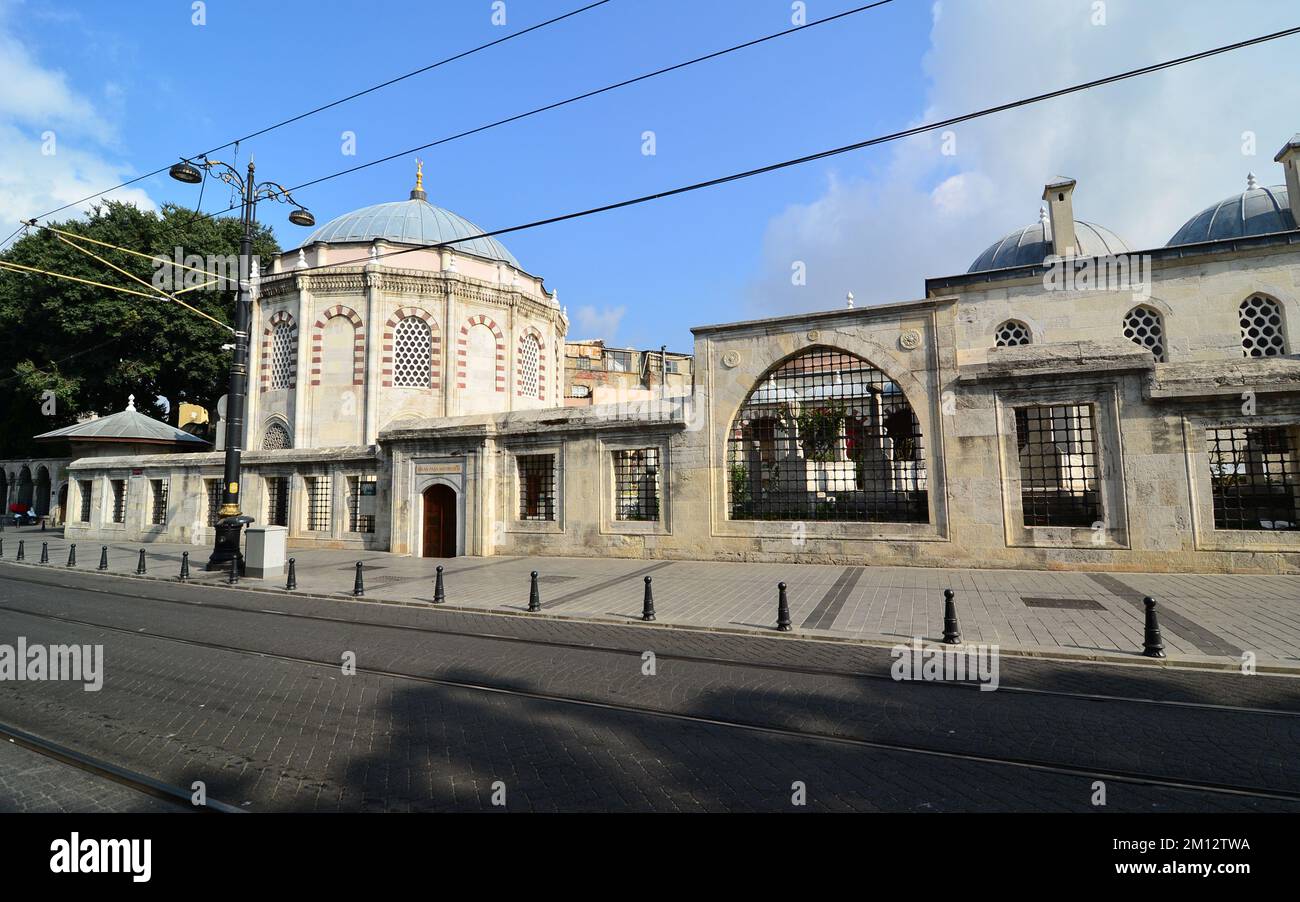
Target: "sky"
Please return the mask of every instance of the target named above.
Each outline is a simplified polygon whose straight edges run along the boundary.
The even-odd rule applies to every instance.
[[[669,199],[501,237],[526,270],[543,277],[570,313],[570,338],[690,351],[691,326],[842,307],[850,290],[859,306],[921,297],[925,278],[958,273],[1001,235],[1037,221],[1043,184],[1059,174],[1076,178],[1075,217],[1106,225],[1136,249],[1163,245],[1186,218],[1245,187],[1247,171],[1269,186],[1283,181],[1273,155],[1300,126],[1300,36],[1266,45],[913,138]],[[419,155],[429,199],[486,229],[502,228],[745,170],[1300,24],[1296,0],[895,0],[887,5],[295,192],[321,223],[364,205],[407,198]],[[355,0],[59,2],[55,0],[0,0],[0,239],[23,219],[585,4],[586,0]],[[602,6],[290,125],[213,155],[242,166],[254,155],[259,176],[291,186],[582,92],[790,27],[803,8],[809,21],[857,7],[866,0],[612,0]],[[113,194],[143,206],[199,203],[198,190],[162,175]],[[263,205],[258,212],[287,249],[306,235],[285,218],[289,208]],[[208,213],[232,205],[229,188],[208,184],[201,204]]]

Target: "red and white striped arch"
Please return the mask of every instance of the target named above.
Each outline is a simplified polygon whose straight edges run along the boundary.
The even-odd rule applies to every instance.
[[[396,326],[403,320],[413,316],[426,322],[429,327],[431,339],[430,388],[437,390],[440,386],[441,336],[437,323],[429,312],[417,307],[404,307],[399,309],[386,321],[382,342],[381,371],[381,383],[383,387],[392,387],[394,364],[394,334]]]
[[[460,328],[457,338],[457,388],[462,390],[466,388],[467,369],[467,351],[470,328],[480,324],[489,328],[495,337],[495,391],[506,392],[506,348],[503,332],[493,320],[485,315],[479,314],[470,317]]]
[[[289,382],[289,389],[296,388],[297,366],[298,329],[293,316],[286,310],[279,310],[270,317],[264,330],[260,356],[259,379],[260,392],[269,391],[273,348],[273,332],[279,325],[287,325],[290,329],[290,354],[295,363]]]
[[[516,393],[517,397],[523,397],[524,341],[535,341],[537,346],[537,400],[544,402],[547,370],[545,352],[545,344],[541,332],[533,326],[528,326],[520,337],[516,351]]]
[[[321,385],[323,330],[327,321],[335,317],[342,316],[350,321],[354,330],[353,357],[353,384],[360,386],[364,383],[365,363],[365,338],[360,316],[352,309],[343,305],[335,305],[324,312],[314,325],[312,339],[311,386]]]

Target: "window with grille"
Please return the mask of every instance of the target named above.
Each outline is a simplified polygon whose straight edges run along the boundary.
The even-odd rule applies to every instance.
[[[1098,486],[1096,436],[1091,405],[1026,406],[1015,410],[1015,423],[1022,490],[1022,507],[1025,526],[1089,527],[1103,519]]]
[[[1149,349],[1157,362],[1165,362],[1165,339],[1163,331],[1163,319],[1159,312],[1147,306],[1139,305],[1128,312],[1124,319],[1124,336],[1140,346]]]
[[[121,479],[110,480],[110,485],[112,501],[111,514],[111,523],[125,523],[126,498],[127,493],[126,486],[126,481]]]
[[[1249,298],[1240,305],[1239,312],[1243,356],[1258,358],[1286,355],[1281,308],[1277,301],[1271,298],[1256,295]]]
[[[79,522],[88,523],[91,517],[92,491],[92,482],[88,480],[79,480],[78,484],[80,499],[80,513]]]
[[[555,455],[521,455],[516,457],[519,482],[519,520],[555,521],[556,491]]]
[[[167,479],[152,479],[151,484],[152,503],[151,508],[151,523],[155,525],[161,525],[166,523],[167,515],[167,506],[169,482]]]
[[[540,346],[536,337],[527,334],[521,341],[520,391],[523,397],[537,397],[539,392],[539,372]]]
[[[576,368],[581,371],[587,371],[592,369],[592,362],[589,357],[581,356],[576,359]]]
[[[428,388],[431,384],[432,334],[429,325],[420,317],[408,316],[396,324],[394,334],[393,385],[399,387]]]
[[[355,533],[375,533],[375,510],[377,487],[377,477],[373,476],[348,477],[348,497],[349,531]]]
[[[1270,426],[1242,428],[1215,427],[1206,430],[1209,457],[1215,528],[1221,530],[1300,530],[1300,465],[1297,460],[1300,449],[1300,427]]]
[[[1027,345],[1031,344],[1032,338],[1029,327],[1022,322],[1015,320],[1008,320],[1000,325],[995,332],[995,347],[1011,347]]]
[[[816,347],[796,355],[766,374],[750,393],[731,426],[726,449],[730,519],[857,522],[929,522],[928,496],[923,436],[918,419],[899,386],[865,360],[835,349]]]
[[[310,531],[329,531],[331,526],[331,501],[332,481],[330,476],[306,477],[305,484],[308,504],[306,529]]]
[[[622,450],[613,452],[615,475],[615,519],[625,521],[657,521],[659,517],[659,451],[656,447],[631,450]]]
[[[210,479],[205,481],[207,511],[206,509],[206,524],[210,527],[215,527],[221,518],[220,511],[222,503],[222,484],[221,480]]]
[[[272,422],[265,431],[262,446],[262,450],[281,450],[290,449],[292,444],[288,430],[281,422]]]
[[[284,322],[274,325],[272,332],[271,361],[271,373],[270,386],[272,390],[289,388],[293,385],[296,366],[296,354],[295,327],[289,323]]]
[[[285,477],[269,477],[265,479],[267,507],[266,519],[267,525],[288,526],[289,492],[289,479]]]

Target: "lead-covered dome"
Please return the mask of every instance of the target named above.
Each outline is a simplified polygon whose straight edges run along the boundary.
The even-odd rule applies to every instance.
[[[988,247],[971,265],[968,272],[973,272],[1042,264],[1052,253],[1052,235],[1050,222],[1045,209],[1040,211],[1040,220],[1035,224],[1013,231]],[[1105,227],[1075,219],[1075,230],[1078,256],[1107,256],[1129,253],[1130,249],[1125,241]]]
[[[1244,237],[1293,230],[1298,226],[1290,209],[1287,190],[1284,185],[1265,187],[1258,186],[1253,175],[1248,176],[1247,189],[1206,208],[1186,222],[1166,244],[1171,246]]]

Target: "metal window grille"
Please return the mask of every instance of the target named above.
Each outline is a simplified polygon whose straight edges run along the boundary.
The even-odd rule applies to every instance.
[[[429,388],[431,384],[432,334],[429,325],[418,316],[409,316],[399,321],[394,330],[393,386],[401,387]]]
[[[1140,304],[1125,315],[1123,335],[1135,343],[1150,350],[1157,362],[1166,362],[1162,315],[1158,311]]]
[[[1249,298],[1240,305],[1239,314],[1243,355],[1249,357],[1269,357],[1286,355],[1282,324],[1282,316],[1279,304],[1273,299],[1257,295]]]
[[[287,323],[279,323],[272,329],[271,374],[270,388],[273,390],[289,388],[293,384],[296,365],[296,354],[295,327]]]
[[[766,375],[750,393],[732,424],[727,449],[730,519],[737,520],[772,520],[862,522],[928,522],[929,510],[924,443],[919,421],[898,385],[861,358],[829,348],[812,348],[786,361]]]
[[[995,342],[997,347],[1011,347],[1027,345],[1031,344],[1032,338],[1030,328],[1022,322],[1015,320],[1008,320],[1000,325],[995,332]]]
[[[267,506],[266,520],[269,525],[288,526],[289,488],[289,480],[284,477],[267,477],[266,482]]]
[[[166,524],[169,483],[168,479],[151,479],[152,498],[151,523],[155,525]]]
[[[79,522],[88,523],[91,517],[92,491],[92,483],[88,480],[82,480],[78,482],[80,497],[80,513]]]
[[[1090,527],[1102,519],[1098,487],[1096,439],[1091,405],[1025,406],[1014,411],[1022,491],[1024,526]]]
[[[332,479],[328,476],[317,477],[307,477],[305,481],[308,501],[307,520],[307,531],[330,531]]]
[[[659,517],[659,448],[645,448],[632,450],[614,451],[616,519],[627,521],[657,521]]]
[[[111,481],[112,503],[111,518],[113,523],[125,523],[126,495],[126,481],[119,479]]]
[[[372,512],[377,490],[377,476],[362,476],[360,477],[349,477],[348,494],[349,516],[349,531],[356,533],[375,533],[375,516]]]
[[[222,480],[205,480],[205,484],[207,500],[207,511],[206,522],[208,527],[215,527],[220,519],[220,508],[222,504]]]
[[[588,357],[583,356],[576,358],[576,369],[584,371],[591,370],[592,368],[592,360]]]
[[[519,520],[551,521],[555,520],[556,493],[555,455],[521,455],[516,458],[519,478]]]
[[[262,450],[283,450],[291,448],[292,444],[288,430],[280,422],[272,422],[265,431],[262,446]]]
[[[523,397],[537,397],[539,390],[539,371],[540,347],[537,340],[534,336],[528,335],[523,338],[521,344],[521,354],[520,391]]]
[[[1206,430],[1209,457],[1215,528],[1222,530],[1300,530],[1300,440],[1298,427],[1271,426],[1243,428],[1214,427]]]

